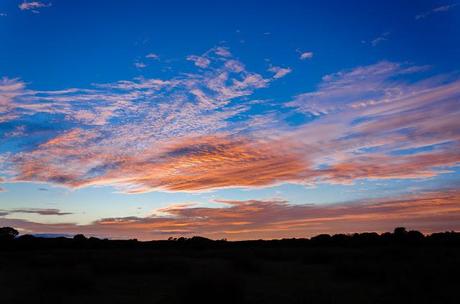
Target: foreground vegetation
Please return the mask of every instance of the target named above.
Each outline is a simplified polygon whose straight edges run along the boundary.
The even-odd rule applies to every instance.
[[[367,233],[348,235],[321,235],[308,239],[287,239],[281,240],[228,242],[224,240],[214,241],[200,237],[171,239],[167,241],[139,242],[135,240],[118,241],[89,238],[79,235],[73,238],[59,238],[47,239],[24,235],[18,237],[14,231],[2,228],[0,232],[0,291],[2,303],[202,303],[444,303],[458,303],[458,289],[460,285],[460,233],[448,232],[425,236],[418,232],[397,228],[394,233],[377,234]]]

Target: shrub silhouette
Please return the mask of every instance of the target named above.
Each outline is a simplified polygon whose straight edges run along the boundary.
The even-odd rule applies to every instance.
[[[398,227],[394,229],[394,233],[393,233],[395,237],[399,238],[403,237],[407,235],[407,231],[405,227]]]
[[[19,234],[19,232],[13,228],[9,227],[3,227],[1,228],[0,229],[0,240],[12,240],[16,238]]]
[[[78,242],[82,242],[87,240],[87,238],[82,234],[78,234],[74,236],[73,239]]]

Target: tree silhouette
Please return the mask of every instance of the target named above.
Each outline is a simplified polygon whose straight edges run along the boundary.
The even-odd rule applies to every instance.
[[[9,227],[3,227],[1,228],[0,229],[0,240],[11,240],[15,238],[19,233],[18,231],[13,228]]]
[[[405,227],[398,227],[394,229],[394,235],[397,237],[402,237],[406,235],[407,233],[407,231]]]
[[[78,234],[73,237],[74,240],[80,242],[85,241],[88,239],[82,234]]]

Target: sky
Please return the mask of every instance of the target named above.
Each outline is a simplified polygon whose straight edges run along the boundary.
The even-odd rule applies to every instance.
[[[215,239],[226,238],[230,240],[306,237],[322,233],[384,232],[400,225],[427,233],[460,229],[460,2],[444,1],[165,1],[54,0],[44,1],[1,0],[0,5],[0,226],[13,226],[22,233],[73,234],[112,238],[163,239],[170,237],[199,235]]]

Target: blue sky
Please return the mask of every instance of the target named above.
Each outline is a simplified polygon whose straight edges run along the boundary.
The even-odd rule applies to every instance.
[[[25,233],[84,233],[112,237],[162,238],[177,233],[236,238],[299,236],[322,232],[388,229],[391,224],[406,224],[425,231],[459,228],[450,217],[460,215],[459,199],[459,111],[460,5],[452,1],[349,1],[278,1],[217,3],[213,1],[171,1],[163,4],[150,1],[6,1],[0,3],[0,110],[0,224],[13,225]],[[362,204],[396,204],[408,200],[413,202],[411,212],[393,207],[380,214],[368,214],[366,220],[358,216],[363,210]],[[352,215],[335,214],[333,222],[327,215],[339,205],[352,209]],[[308,214],[300,217],[282,213],[293,206]],[[427,207],[420,202],[447,200],[441,207]],[[380,216],[400,218],[400,223],[381,221]],[[246,219],[232,224],[223,219],[234,216]],[[313,220],[309,208],[321,208]],[[209,224],[195,225],[198,218]],[[345,215],[346,223],[337,225]]]

